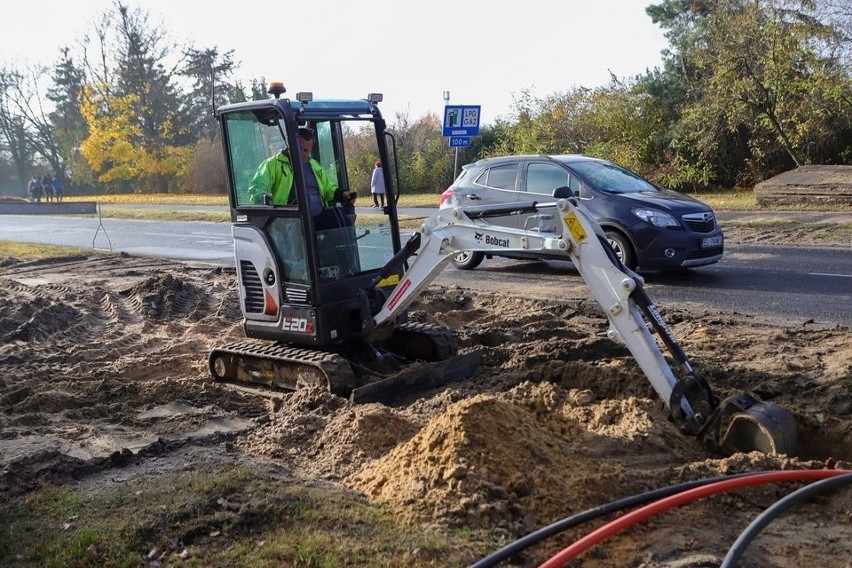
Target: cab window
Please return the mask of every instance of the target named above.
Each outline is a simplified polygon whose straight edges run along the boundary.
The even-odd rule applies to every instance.
[[[237,207],[257,205],[250,191],[250,184],[262,162],[287,147],[283,127],[276,115],[246,111],[226,115],[225,120],[226,133],[230,150],[229,156],[231,163],[230,172],[233,177],[231,185],[235,194],[233,201]]]
[[[315,134],[314,157],[323,167],[328,174],[338,187],[344,187],[343,172],[341,166],[341,149],[336,136],[334,126],[330,121],[314,122],[312,126]]]

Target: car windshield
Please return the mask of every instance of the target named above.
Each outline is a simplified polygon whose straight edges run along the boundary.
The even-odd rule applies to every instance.
[[[658,191],[656,187],[636,174],[630,171],[607,162],[585,160],[569,162],[570,167],[576,171],[588,184],[599,190],[611,193],[629,193],[652,192]]]

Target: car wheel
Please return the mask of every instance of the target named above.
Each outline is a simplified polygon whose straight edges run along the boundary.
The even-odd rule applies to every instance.
[[[483,260],[485,255],[481,252],[463,251],[454,256],[451,263],[457,268],[463,270],[471,270],[480,265]]]
[[[635,270],[637,266],[635,254],[630,243],[627,238],[617,231],[611,230],[606,230],[605,233],[609,244],[616,254],[619,259],[625,266],[631,270]]]

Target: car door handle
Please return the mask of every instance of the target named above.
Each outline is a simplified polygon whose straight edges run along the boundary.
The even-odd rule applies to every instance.
[[[473,200],[479,200],[481,199],[478,195],[474,194],[468,194],[468,199]]]

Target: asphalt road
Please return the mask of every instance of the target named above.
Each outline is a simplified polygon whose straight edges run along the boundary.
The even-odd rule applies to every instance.
[[[723,260],[716,264],[675,274],[645,275],[646,289],[659,306],[695,304],[699,306],[775,317],[796,325],[810,320],[831,325],[852,325],[852,250],[778,246],[732,245],[728,243]],[[82,217],[23,216],[7,215],[0,218],[0,240],[48,244],[122,251],[135,255],[208,262],[225,266],[233,266],[231,230],[229,223],[171,222]],[[460,271],[449,267],[435,283],[454,284],[497,292],[529,290],[537,295],[557,298],[571,286],[582,288],[584,283],[570,262],[520,262],[494,258],[486,261],[475,271]],[[411,215],[427,214],[430,210],[408,210]],[[359,212],[369,212],[371,208],[364,208]]]
[[[679,272],[643,275],[646,290],[657,305],[695,306],[702,309],[715,309],[770,317],[796,326],[810,321],[830,325],[852,325],[852,251],[830,249],[777,246],[748,246],[726,245],[726,252],[720,263]],[[568,285],[583,284],[579,274],[570,262],[521,262],[496,258],[485,261],[474,271],[447,270],[439,277],[442,283],[469,286],[473,280],[477,287],[490,288],[496,291],[512,288],[513,292],[524,291],[540,297],[551,293],[555,299]]]
[[[0,240],[76,247],[86,249],[108,250],[136,255],[158,257],[179,260],[194,260],[232,266],[234,262],[232,241],[230,223],[189,222],[172,222],[84,217],[25,216],[8,215],[1,217]]]

